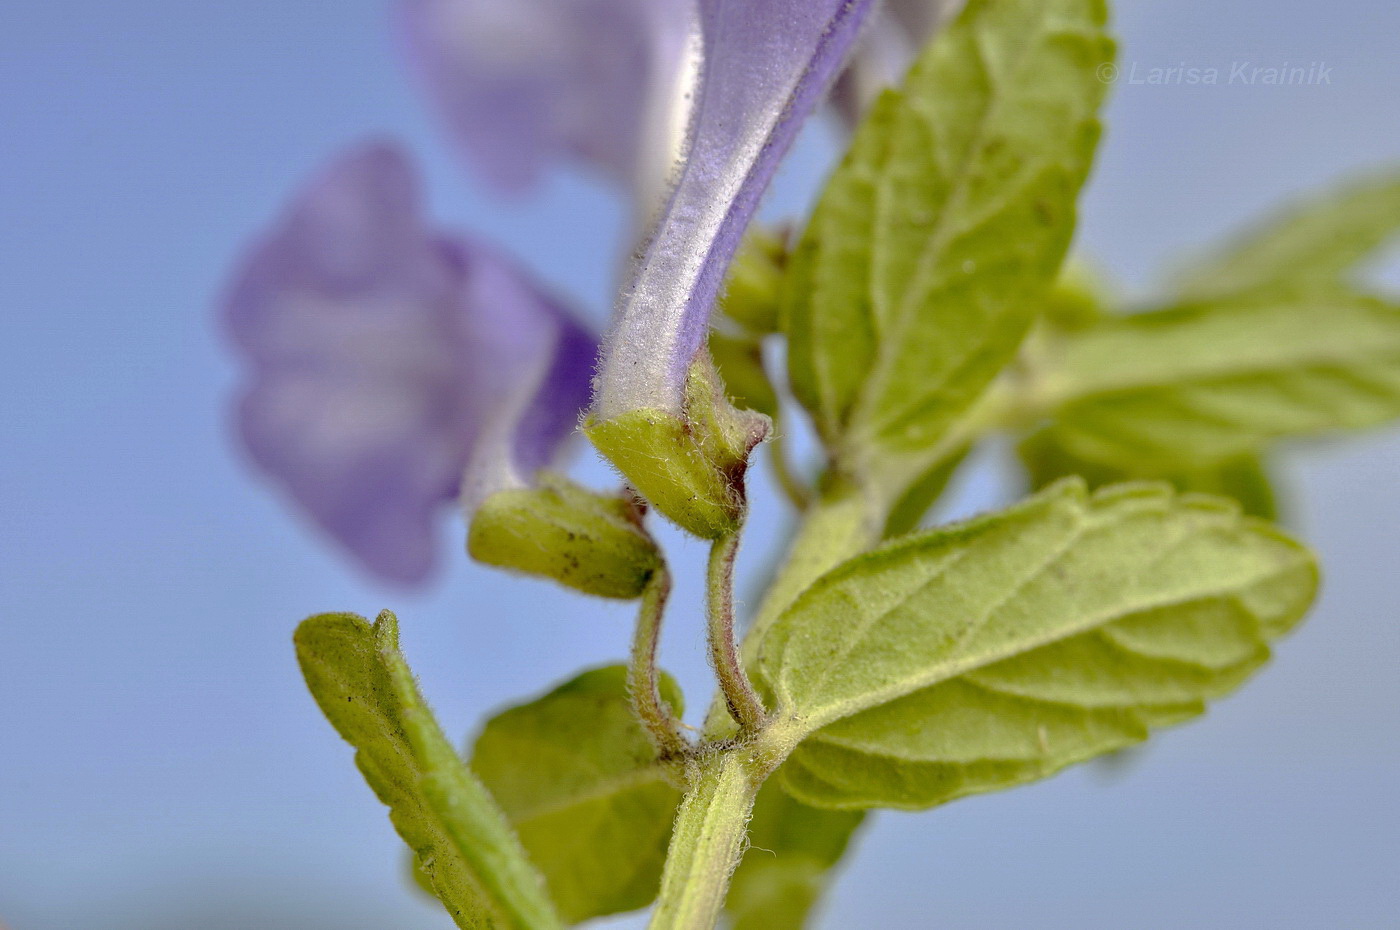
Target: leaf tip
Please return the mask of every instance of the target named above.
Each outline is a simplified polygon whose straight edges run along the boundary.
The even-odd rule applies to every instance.
[[[348,612],[329,612],[311,616],[301,622],[294,631],[293,640],[299,659],[304,664],[311,656],[321,653],[348,638],[357,638],[366,635],[371,629],[369,622],[362,616]]]
[[[376,644],[379,648],[397,651],[399,647],[398,622],[396,615],[390,610],[386,609],[380,611],[373,625],[372,629]]]

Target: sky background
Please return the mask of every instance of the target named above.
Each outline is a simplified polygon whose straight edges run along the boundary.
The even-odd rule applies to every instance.
[[[561,173],[528,201],[497,200],[458,166],[399,66],[381,2],[9,0],[0,6],[0,510],[0,920],[10,930],[415,930],[451,926],[401,882],[401,853],[384,814],[301,686],[289,641],[296,620],[321,609],[399,610],[407,654],[447,729],[467,735],[486,712],[624,653],[632,611],[490,572],[456,557],[428,590],[404,593],[366,581],[250,472],[231,440],[228,402],[238,376],[210,315],[233,260],[297,183],[343,146],[374,134],[401,138],[423,161],[435,213],[449,225],[491,233],[601,321],[610,302],[623,214],[605,186]],[[1400,597],[1400,431],[1292,450],[1279,464],[1295,527],[1322,552],[1327,587],[1316,613],[1257,680],[1193,725],[1165,735],[1126,771],[1083,768],[1028,788],[965,800],[928,813],[879,815],[833,889],[823,928],[1400,927],[1400,725]],[[1284,199],[1365,167],[1400,163],[1400,6],[1382,0],[1329,4],[1292,0],[1126,0],[1118,12],[1124,74],[1184,64],[1228,71],[1235,62],[1330,66],[1330,83],[1306,87],[1118,85],[1108,112],[1106,141],[1082,212],[1080,247],[1134,293],[1146,293],[1162,270]],[[701,546],[667,535],[682,576],[664,657],[700,708],[709,689],[696,610]],[[836,150],[829,126],[806,134],[766,207],[772,216],[800,215]],[[991,506],[1012,492],[1015,479],[991,463],[956,489],[957,510]],[[766,484],[746,549],[750,569],[774,546],[783,519]],[[462,531],[444,522],[443,551],[457,553]]]

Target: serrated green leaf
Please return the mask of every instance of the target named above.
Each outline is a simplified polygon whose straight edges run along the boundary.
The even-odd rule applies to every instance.
[[[1262,458],[1257,454],[1248,454],[1192,469],[1164,469],[1159,458],[1145,454],[1113,463],[1095,461],[1077,454],[1054,426],[1038,430],[1025,438],[1017,446],[1018,455],[1026,470],[1032,490],[1039,490],[1069,476],[1079,476],[1085,479],[1091,489],[1124,482],[1141,480],[1164,481],[1173,485],[1178,491],[1211,494],[1237,500],[1248,515],[1270,520],[1278,519],[1278,505],[1272,482]]]
[[[841,860],[855,831],[864,820],[863,812],[822,810],[803,804],[783,791],[772,779],[760,791],[749,826],[749,848],[732,879],[726,907],[731,920],[731,930],[801,930],[829,881],[831,869]]]
[[[1188,300],[1213,299],[1263,290],[1288,290],[1335,284],[1400,230],[1400,174],[1392,171],[1351,181],[1339,188],[1291,206],[1265,220],[1234,243],[1212,253],[1217,256],[1185,274],[1178,291]]]
[[[1095,115],[1106,87],[1094,72],[1112,56],[1102,0],[972,0],[956,23],[943,32],[912,69],[902,89],[881,96],[827,187],[793,258],[783,318],[790,339],[789,372],[793,386],[840,466],[887,494],[895,495],[933,464],[927,457],[1013,355],[1060,264],[1074,227],[1075,203],[1100,131]]]
[[[651,744],[629,706],[625,667],[615,666],[587,672],[535,700],[493,716],[476,740],[470,765],[502,806],[532,859],[538,865],[561,912],[570,923],[644,907],[655,897],[680,792],[668,781]],[[681,713],[680,691],[670,676],[662,676],[663,698]]]
[[[1064,443],[1088,460],[1110,462],[1155,458],[1163,469],[1192,470],[1252,453],[1271,440],[1373,426],[1400,417],[1400,308],[1372,298],[1338,293],[1315,293],[1224,304],[1184,307],[1116,318],[1062,340],[1035,390]]]
[[[1175,496],[1165,485],[1120,485],[1089,496],[1082,481],[1067,480],[1009,510],[903,541],[850,561],[818,581],[770,628],[756,669],[791,737],[809,734],[782,768],[783,785],[802,801],[826,807],[925,807],[973,792],[1009,787],[1145,738],[1149,729],[1200,714],[1204,702],[1234,688],[1269,656],[1268,643],[1295,626],[1315,596],[1316,570],[1311,553],[1268,524],[1242,516],[1226,501],[1195,495]]]
[[[299,663],[313,697],[339,734],[357,749],[355,760],[375,794],[389,809],[394,828],[417,856],[417,865],[460,928],[556,928],[562,926],[543,885],[501,810],[447,740],[421,697],[399,649],[396,618],[385,610],[373,624],[354,614],[325,614],[310,618],[297,627],[295,642]]]
[[[941,460],[935,462],[927,472],[912,483],[890,508],[883,535],[887,538],[901,536],[916,529],[944,492],[971,450],[969,446],[963,446]]]

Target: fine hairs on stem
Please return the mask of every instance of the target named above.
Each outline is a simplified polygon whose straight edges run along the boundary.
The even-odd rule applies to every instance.
[[[736,531],[715,541],[710,552],[707,574],[707,607],[709,652],[727,707],[744,734],[757,731],[766,719],[766,711],[742,665],[736,641],[733,597],[734,565],[740,542],[740,533]]]
[[[672,585],[669,569],[664,564],[657,569],[641,599],[632,647],[627,680],[629,693],[634,711],[646,730],[662,759],[677,758],[685,754],[691,746],[682,731],[682,724],[661,695],[659,674],[656,662],[664,613]]]

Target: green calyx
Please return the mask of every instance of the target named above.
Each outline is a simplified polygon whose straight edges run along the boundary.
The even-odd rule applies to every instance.
[[[714,329],[709,336],[709,351],[724,384],[728,397],[738,406],[773,418],[779,414],[780,402],[776,389],[764,365],[762,337],[746,335],[731,335]]]
[[[469,555],[486,564],[548,578],[579,591],[606,598],[631,599],[639,597],[662,562],[658,548],[641,524],[642,508],[629,496],[601,494],[584,489],[561,476],[542,475],[539,487],[501,491],[486,499],[472,519],[467,544]]]
[[[712,362],[706,355],[692,366],[681,414],[657,408],[642,408],[605,420],[590,418],[583,429],[593,443],[654,508],[687,531],[706,539],[717,539],[738,530],[745,510],[744,479],[750,451],[769,434],[770,420],[761,414],[736,409],[726,397]]]

